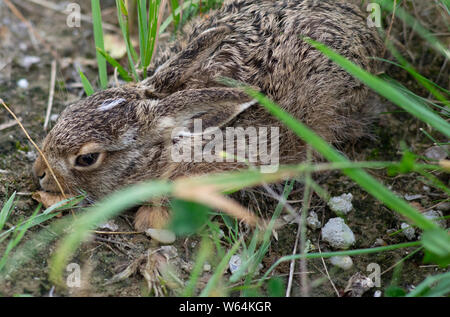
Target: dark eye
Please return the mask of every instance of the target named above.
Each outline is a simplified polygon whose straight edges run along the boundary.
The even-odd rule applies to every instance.
[[[91,165],[95,164],[99,157],[99,153],[90,153],[88,154],[80,155],[76,158],[75,163],[76,166],[85,167],[91,166]]]

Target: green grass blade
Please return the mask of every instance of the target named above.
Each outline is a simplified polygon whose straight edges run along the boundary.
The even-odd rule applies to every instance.
[[[19,226],[14,230],[15,235],[11,241],[10,240],[5,250],[1,259],[0,260],[0,270],[1,272],[6,263],[8,259],[9,254],[20,242],[25,234],[31,226],[32,225],[32,221],[39,211],[41,207],[41,205],[39,205],[34,212],[30,219],[26,221]]]
[[[450,95],[450,91],[440,86],[422,75],[418,73],[417,72],[417,76],[418,76],[423,80],[434,86],[443,92]],[[400,68],[406,70],[408,69],[404,66],[398,63],[382,58],[377,57],[373,57],[373,59],[387,63],[391,64]]]
[[[94,90],[91,84],[87,78],[81,70],[82,69],[79,69],[79,73],[84,90],[87,96],[89,96],[93,94],[94,92]]]
[[[304,38],[305,41],[317,49],[356,78],[358,79],[378,93],[416,117],[421,120],[427,123],[448,137],[450,137],[450,124],[440,117],[431,111],[423,104],[407,96],[391,85],[362,69],[353,63],[324,45],[309,38]]]
[[[102,20],[100,4],[100,0],[91,0],[92,15],[94,34],[94,39],[96,47],[104,51],[104,45],[102,24]],[[102,89],[107,89],[108,81],[106,65],[106,60],[98,51],[96,52],[98,69],[99,73],[100,85]]]
[[[117,68],[119,74],[125,81],[130,82],[134,80],[118,61],[111,57],[106,51],[102,50],[99,48],[97,48],[97,51],[104,56],[107,61],[115,68]]]
[[[178,0],[171,0],[170,2],[172,15],[172,19],[174,23],[175,32],[178,28],[180,24],[180,10],[178,10],[178,14],[174,12],[179,8],[179,5]]]
[[[424,292],[426,294],[431,288],[433,284],[438,283],[438,285],[443,282],[448,285],[449,285],[450,277],[450,272],[449,272],[441,274],[427,277],[424,281],[417,286],[416,286],[414,290],[413,290],[405,296],[408,297],[412,297],[423,296]],[[433,296],[442,296],[448,294],[450,291],[450,287],[444,291],[440,294],[436,294]]]
[[[195,263],[190,275],[189,281],[186,286],[182,293],[182,297],[192,297],[194,294],[195,288],[203,270],[203,266],[207,259],[213,251],[211,240],[204,238],[201,243],[196,259]]]
[[[140,0],[142,1],[138,1],[138,8],[137,6],[138,14],[138,23],[139,39],[139,43],[141,62],[141,66],[144,71],[145,69],[144,62],[145,58],[143,57],[147,56],[147,48],[148,34],[149,30],[148,30],[147,7],[147,1],[145,0]]]
[[[16,196],[16,192],[14,192],[7,201],[2,208],[0,212],[0,231],[2,230],[13,209],[13,206],[14,200]]]
[[[432,110],[435,114],[443,116],[450,117],[450,110],[447,108],[449,107],[441,106],[431,101],[416,94],[408,89],[400,83],[394,79],[384,74],[379,78],[381,78],[392,85],[397,89],[399,90],[408,96],[419,102],[424,104],[426,106],[430,105],[431,106],[435,108],[441,110],[438,112],[437,110],[429,108],[431,112]]]
[[[35,226],[44,222],[59,214],[55,212],[59,210],[63,211],[62,210],[62,206],[64,209],[71,208],[80,202],[85,198],[82,196],[78,196],[76,197],[72,197],[59,202],[49,207],[40,214],[33,217],[29,218],[23,223],[19,225],[12,227],[5,231],[0,233],[0,241],[3,241],[4,238],[16,230],[20,230],[24,223],[31,221],[31,227]]]
[[[241,242],[239,239],[227,253],[223,259],[221,260],[214,273],[209,280],[207,284],[200,294],[199,297],[206,297],[210,295],[219,282],[221,277],[224,273],[232,256],[236,253],[238,249],[241,244]]]
[[[430,81],[419,74],[415,69],[397,50],[389,41],[387,46],[395,58],[402,64],[404,69],[409,72],[414,79],[424,87],[440,101],[443,102],[445,106],[449,106],[450,104],[449,102],[440,92],[434,85],[430,83]]]
[[[129,67],[135,79],[135,81],[139,81],[139,77],[136,71],[136,67],[135,62],[138,58],[137,59],[137,54],[134,49],[131,43],[129,33],[128,27],[128,23],[123,19],[124,15],[126,18],[129,14],[125,11],[123,11],[124,6],[123,0],[116,0],[117,13],[118,17],[119,25],[122,32],[122,35],[126,45],[127,57],[128,57]]]
[[[156,42],[158,22],[158,15],[160,0],[150,0],[149,15],[148,28],[149,26],[148,34],[146,53],[147,54],[143,57],[144,61],[144,65],[145,69],[150,65]]]
[[[261,245],[257,251],[256,256],[254,261],[250,262],[253,266],[253,270],[249,270],[249,273],[246,278],[246,284],[250,281],[254,274],[257,266],[263,259],[269,249],[272,235],[272,231],[276,221],[279,217],[284,206],[283,201],[279,201],[277,205],[270,221],[264,233],[263,238]],[[230,282],[236,282],[244,275],[247,270],[248,266],[243,263],[238,271],[234,272],[230,278]],[[292,192],[295,181],[291,180],[292,181],[286,183],[282,195],[285,202],[288,196]],[[256,232],[253,236],[256,237]]]

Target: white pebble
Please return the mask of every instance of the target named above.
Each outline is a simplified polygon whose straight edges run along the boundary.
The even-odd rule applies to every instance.
[[[382,292],[380,290],[377,290],[376,292],[375,290],[374,297],[381,297],[382,296]]]
[[[379,238],[377,238],[372,246],[373,247],[378,247],[387,245],[385,241],[383,239]]]
[[[442,202],[444,203],[440,203],[436,208],[441,211],[446,212],[450,211],[450,202]]]
[[[345,215],[349,213],[353,208],[353,206],[351,202],[354,196],[350,193],[347,194],[343,194],[340,196],[333,197],[329,200],[328,205],[332,211],[339,215],[343,214]]]
[[[176,238],[175,234],[172,231],[164,229],[154,229],[150,228],[145,231],[145,233],[153,239],[163,244],[170,244],[174,242],[175,242]]]
[[[424,154],[427,158],[434,160],[442,160],[446,158],[448,154],[447,153],[447,147],[445,146],[434,146],[427,149]]]
[[[338,249],[346,249],[355,243],[355,238],[353,233],[349,227],[345,223],[343,219],[339,217],[333,218],[329,220],[321,230],[323,240],[328,242],[333,248]]]
[[[18,87],[24,89],[28,88],[29,87],[29,83],[27,79],[21,78],[23,79],[20,79],[17,83]]]
[[[58,114],[53,114],[50,116],[50,120],[53,122],[57,121],[57,120],[59,116]]]
[[[233,255],[229,261],[229,268],[231,273],[233,273],[239,270],[239,269],[242,264],[242,260],[240,256],[238,255]]]
[[[19,65],[22,67],[26,69],[29,69],[32,65],[40,62],[41,61],[40,57],[36,56],[24,56],[23,58],[18,61]]]
[[[99,228],[100,229],[107,229],[111,231],[116,231],[120,228],[119,227],[114,221],[115,220],[110,220],[105,223],[100,225]]]
[[[311,211],[306,219],[306,222],[307,226],[313,230],[315,230],[319,228],[321,228],[322,224],[321,223],[318,219],[318,215],[313,211]]]
[[[206,272],[210,272],[211,270],[211,265],[209,263],[205,263],[203,266],[203,271]]]
[[[308,253],[315,250],[315,246],[314,245],[309,238],[305,243],[304,253]]]
[[[415,229],[408,224],[406,223],[402,223],[401,226],[402,232],[404,235],[408,240],[412,240],[415,239]]]
[[[330,262],[334,265],[344,270],[348,270],[353,267],[353,262],[350,256],[334,256],[330,258]]]
[[[405,194],[404,197],[407,201],[410,201],[419,199],[423,197],[423,195],[419,194],[413,195]]]
[[[28,151],[30,152],[26,152],[25,154],[28,160],[31,161],[35,161],[37,158],[37,154],[33,151]]]
[[[423,215],[427,218],[431,220],[441,227],[441,228],[446,229],[446,224],[447,226],[446,219],[438,219],[436,218],[441,218],[443,217],[443,213],[441,211],[437,210],[429,210],[431,211],[424,212]]]

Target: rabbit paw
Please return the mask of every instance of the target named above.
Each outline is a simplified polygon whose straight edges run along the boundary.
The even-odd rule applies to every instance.
[[[160,229],[166,227],[170,219],[170,215],[169,211],[166,207],[162,206],[146,206],[144,205],[139,208],[135,217],[134,224],[136,231],[144,231],[149,228]]]

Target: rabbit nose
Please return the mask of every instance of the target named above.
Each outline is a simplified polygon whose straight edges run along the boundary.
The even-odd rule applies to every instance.
[[[46,188],[45,184],[46,182],[46,178],[47,174],[45,170],[41,175],[38,175],[39,180],[39,184],[42,189],[45,189]]]
[[[43,167],[42,161],[40,158],[39,156],[32,168],[32,172],[35,179],[41,184],[42,182],[45,178],[47,174],[47,170],[44,165]]]

